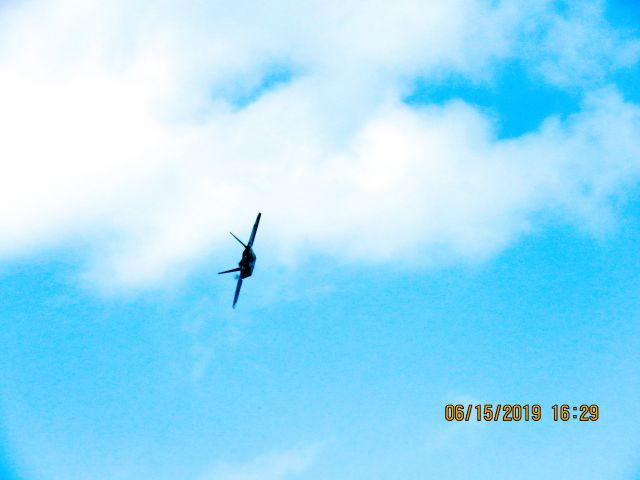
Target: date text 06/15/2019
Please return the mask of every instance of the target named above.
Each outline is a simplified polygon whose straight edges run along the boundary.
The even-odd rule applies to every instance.
[[[528,421],[539,422],[543,416],[543,409],[540,404],[466,404],[446,404],[445,409],[445,421],[479,421],[491,422],[502,421],[506,422],[515,421]],[[550,410],[552,420],[566,422],[573,420],[584,422],[597,421],[599,417],[599,406],[595,404],[582,404],[573,406],[568,404],[553,404]]]

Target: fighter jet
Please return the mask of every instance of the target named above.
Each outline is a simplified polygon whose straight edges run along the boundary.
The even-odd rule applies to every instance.
[[[236,236],[231,232],[231,234],[244,248],[241,259],[239,263],[239,267],[224,271],[218,274],[222,274],[234,272],[239,272],[238,279],[233,302],[233,308],[235,308],[241,288],[243,279],[251,276],[252,275],[256,260],[256,256],[252,248],[255,238],[261,216],[261,213],[258,213],[256,220],[251,233],[249,241],[246,245]]]

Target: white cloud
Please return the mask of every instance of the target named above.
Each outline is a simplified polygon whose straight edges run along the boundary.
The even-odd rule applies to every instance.
[[[471,105],[456,101],[441,107],[410,108],[400,101],[416,74],[435,79],[454,72],[482,82],[497,62],[523,55],[557,84],[581,83],[570,72],[606,79],[606,71],[635,61],[637,42],[625,39],[606,26],[598,10],[583,9],[561,21],[549,2],[486,2],[481,0],[373,2],[190,2],[121,2],[60,0],[7,6],[0,16],[0,163],[0,255],[5,257],[75,241],[92,245],[94,275],[124,285],[146,285],[188,270],[191,263],[226,241],[228,228],[247,228],[259,209],[265,214],[259,240],[281,259],[305,249],[354,259],[411,261],[419,246],[425,264],[439,257],[478,259],[494,253],[534,226],[540,217],[554,217],[596,228],[606,222],[611,200],[637,182],[640,168],[637,141],[640,130],[639,108],[624,101],[612,86],[586,95],[584,111],[567,119],[551,118],[537,131],[513,140],[496,140],[491,121]],[[255,90],[274,68],[291,69],[293,81],[267,91],[243,109],[234,105],[233,98]],[[557,51],[559,40],[579,30],[578,39],[607,38],[601,49]],[[537,48],[526,40],[528,31],[547,32]]]
[[[543,48],[532,48],[531,56],[538,69],[548,81],[559,86],[568,87],[601,83],[613,71],[636,64],[640,58],[640,39],[634,38],[631,33],[612,29],[605,20],[604,15],[606,4],[604,0],[598,0],[590,2],[568,3],[567,12],[548,14],[545,22],[539,22],[530,34],[531,42],[542,42]]]
[[[238,464],[219,464],[201,478],[201,480],[282,480],[295,477],[299,474],[308,470],[316,461],[319,451],[319,447],[313,446],[311,447],[275,452],[259,456],[247,462]]]

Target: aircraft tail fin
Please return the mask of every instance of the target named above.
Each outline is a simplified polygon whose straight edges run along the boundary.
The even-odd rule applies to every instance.
[[[224,274],[234,272],[240,271],[242,269],[239,267],[220,272],[217,273],[220,274]]]
[[[231,232],[229,233],[242,245],[246,248],[248,246],[246,245],[236,236]]]

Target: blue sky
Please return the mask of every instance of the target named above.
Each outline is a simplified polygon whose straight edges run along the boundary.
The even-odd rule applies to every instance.
[[[18,480],[103,479],[268,480],[303,479],[640,479],[640,361],[640,142],[640,8],[637,2],[401,1],[396,3],[338,2],[216,3],[55,1],[5,4],[0,11],[0,161],[2,165],[0,221],[0,477]],[[445,403],[541,403],[542,422],[452,424],[443,420]],[[235,281],[215,274],[234,265],[240,253],[228,230],[247,238],[257,211],[264,213],[255,246],[258,260],[254,276],[245,282],[237,309],[230,309]],[[599,404],[599,422],[553,422],[551,404]]]

